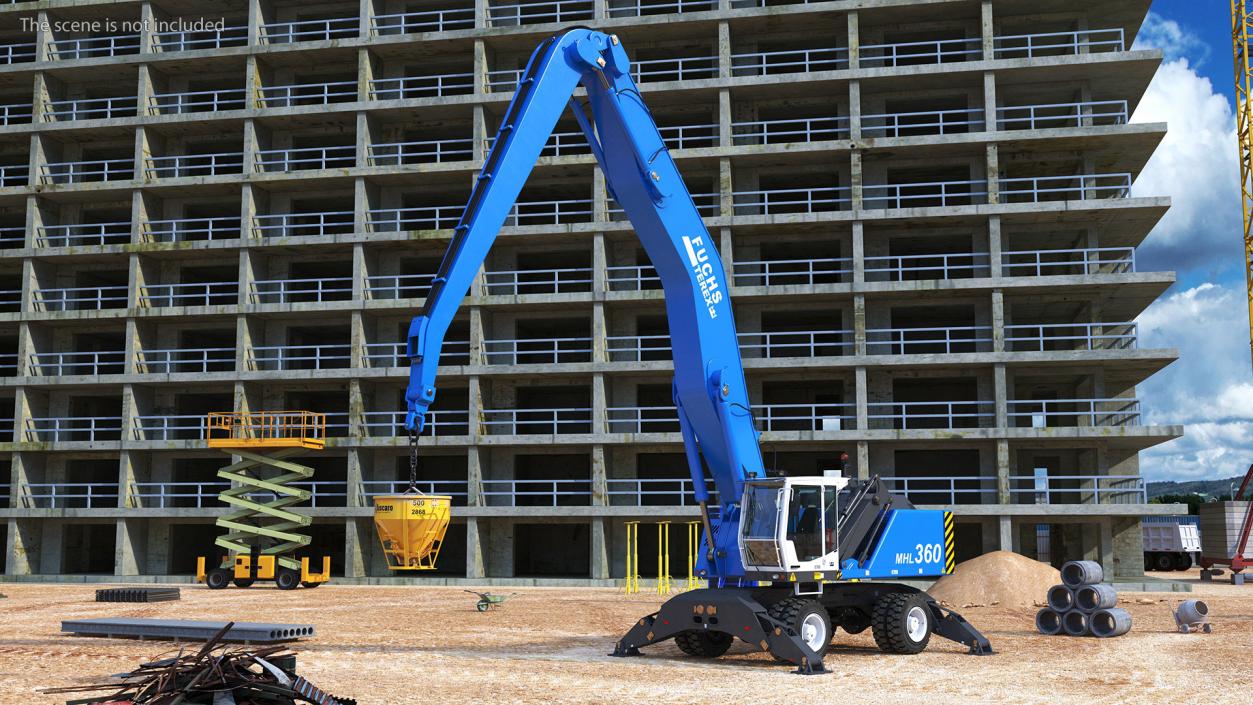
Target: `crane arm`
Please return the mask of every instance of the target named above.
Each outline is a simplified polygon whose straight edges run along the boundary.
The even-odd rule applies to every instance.
[[[610,195],[623,207],[663,284],[674,362],[674,397],[697,499],[703,504],[708,498],[702,460],[722,500],[716,521],[704,516],[711,531],[708,570],[719,576],[739,576],[743,571],[736,547],[739,505],[745,479],[765,476],[756,432],[754,428],[723,265],[689,193],[632,78],[627,56],[617,37],[581,27],[560,33],[543,42],[531,57],[444,258],[422,312],[411,323],[408,338],[411,378],[406,394],[406,426],[413,434],[422,430],[427,409],[435,399],[435,380],[440,350],[449,325],[565,108],[570,105],[603,172]],[[579,85],[586,89],[591,115],[572,96]]]

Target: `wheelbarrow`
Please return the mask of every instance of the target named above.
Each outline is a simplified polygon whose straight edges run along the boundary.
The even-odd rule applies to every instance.
[[[489,592],[478,592],[470,590],[464,590],[465,592],[476,595],[479,598],[476,604],[476,609],[480,612],[485,612],[494,607],[498,607],[509,598],[518,593],[500,594],[493,594]]]

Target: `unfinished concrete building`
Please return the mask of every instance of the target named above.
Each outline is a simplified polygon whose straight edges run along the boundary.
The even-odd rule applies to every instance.
[[[1149,0],[900,0],[793,3],[785,0],[220,0],[210,17],[185,0],[49,0],[0,6],[0,405],[13,413],[0,426],[6,576],[187,576],[212,543],[223,459],[200,441],[206,411],[304,409],[328,413],[330,443],[313,458],[312,555],[331,554],[336,575],[363,580],[387,576],[370,523],[370,496],[403,487],[409,474],[401,414],[407,371],[402,345],[530,52],[544,36],[573,23],[619,32],[635,61],[636,77],[725,260],[767,467],[807,475],[837,468],[844,452],[850,475],[879,474],[918,505],[954,507],[962,556],[1003,548],[1049,559],[1097,557],[1121,576],[1142,572],[1139,516],[1168,508],[1147,505],[1137,453],[1181,434],[1181,427],[1143,425],[1135,386],[1175,359],[1175,351],[1139,348],[1134,319],[1174,281],[1171,273],[1138,271],[1134,254],[1169,202],[1130,190],[1167,126],[1128,122],[1161,57],[1131,48]],[[606,581],[623,577],[624,521],[641,520],[641,573],[656,570],[655,522],[696,519],[670,392],[669,344],[658,281],[572,119],[560,125],[449,335],[439,397],[420,453],[423,488],[454,496],[455,518],[434,579]],[[672,531],[672,573],[685,574],[685,536]]]

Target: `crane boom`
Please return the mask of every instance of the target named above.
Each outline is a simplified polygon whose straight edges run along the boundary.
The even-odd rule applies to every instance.
[[[1250,55],[1250,27],[1253,21],[1244,0],[1232,0],[1231,7],[1233,51],[1234,63],[1236,119],[1242,205],[1244,260],[1250,329],[1250,361],[1253,362],[1253,59]]]
[[[989,641],[963,620],[915,588],[899,584],[861,582],[877,578],[934,577],[951,571],[955,561],[952,513],[914,509],[905,498],[890,494],[877,477],[864,482],[840,477],[767,477],[753,421],[723,264],[631,75],[628,57],[616,36],[578,27],[544,40],[528,63],[420,314],[412,320],[407,340],[411,367],[405,422],[415,442],[433,400],[439,355],[447,329],[564,110],[569,106],[583,130],[613,198],[624,208],[662,283],[674,362],[673,396],[708,547],[695,566],[712,587],[683,593],[637,623],[615,646],[615,655],[637,655],[640,647],[674,637],[680,649],[692,655],[721,656],[735,636],[811,673],[823,671],[822,657],[837,624],[852,632],[873,626],[882,649],[902,653],[921,652],[932,633],[969,645],[972,653],[991,653]],[[718,494],[717,513],[707,509],[706,468]],[[587,92],[586,106],[571,98],[580,85]],[[828,593],[826,583],[845,581]]]

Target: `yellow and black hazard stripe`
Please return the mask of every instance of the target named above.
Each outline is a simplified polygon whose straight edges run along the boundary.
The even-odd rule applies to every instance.
[[[950,574],[954,571],[956,557],[954,547],[954,525],[953,514],[949,511],[944,511],[944,540],[945,574]]]

